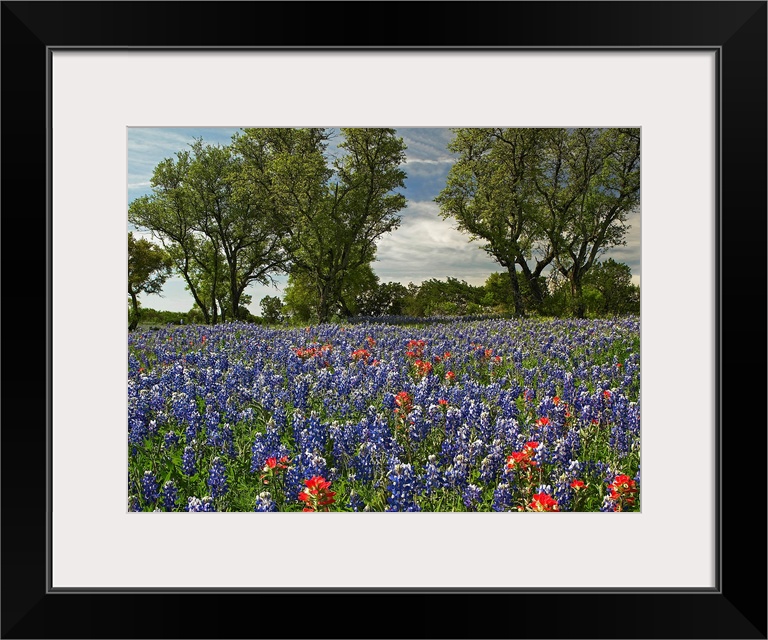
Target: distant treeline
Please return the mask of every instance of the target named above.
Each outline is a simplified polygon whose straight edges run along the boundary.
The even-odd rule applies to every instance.
[[[449,277],[445,280],[429,279],[418,285],[411,283],[407,286],[394,282],[379,283],[375,275],[363,280],[358,288],[353,288],[343,293],[341,307],[343,315],[333,316],[332,321],[375,320],[393,322],[438,318],[510,316],[515,314],[514,293],[507,273],[491,273],[482,286],[472,285],[463,280]],[[595,265],[585,277],[583,297],[587,317],[610,317],[640,313],[640,287],[632,284],[630,267],[609,259]],[[292,278],[283,297],[267,296],[260,300],[261,315],[256,316],[241,306],[237,320],[259,324],[287,325],[319,322],[312,299],[313,289]],[[540,278],[540,290],[546,292],[541,302],[532,294],[525,279],[520,275],[520,290],[530,311],[529,315],[551,317],[575,316],[569,282],[555,277]],[[173,312],[142,308],[141,324],[203,324],[205,320],[203,313],[196,306],[187,312]]]

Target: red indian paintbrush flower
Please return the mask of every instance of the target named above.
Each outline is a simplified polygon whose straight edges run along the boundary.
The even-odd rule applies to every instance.
[[[534,511],[544,511],[548,512],[559,511],[558,501],[545,493],[533,494],[533,499],[529,505],[529,507]]]
[[[611,499],[619,501],[619,506],[630,506],[634,504],[634,496],[637,491],[636,482],[628,476],[624,474],[620,474],[615,477],[614,482],[608,485]]]
[[[539,445],[539,442],[534,441],[527,442],[522,451],[512,453],[511,455],[507,456],[507,468],[512,469],[517,468],[521,470],[525,470],[538,464],[533,458],[535,452]]]
[[[416,368],[416,372],[418,376],[423,377],[429,374],[432,370],[433,366],[429,361],[417,360],[414,363]]]
[[[283,456],[279,460],[275,457],[268,457],[265,462],[260,477],[264,484],[269,484],[270,480],[274,477],[281,471],[287,468],[289,460],[287,456]]]
[[[352,360],[358,361],[361,360],[364,362],[367,362],[371,355],[369,351],[365,349],[357,349],[352,352],[351,356]]]
[[[424,340],[410,340],[407,345],[406,349],[406,356],[410,358],[421,358],[424,353],[425,344],[426,344]]]
[[[277,468],[280,469],[284,469],[287,467],[288,457],[286,456],[282,456],[279,461],[276,457],[270,457],[266,459],[264,470]]]
[[[524,468],[528,466],[529,460],[528,455],[524,452],[514,452],[507,457],[507,467],[512,470],[515,466],[519,466],[520,468]]]
[[[335,492],[328,490],[332,483],[321,476],[314,476],[305,481],[306,488],[297,495],[299,500],[305,502],[304,512],[329,511],[329,505],[335,503]]]
[[[395,403],[398,408],[404,413],[408,413],[412,408],[412,398],[410,394],[405,391],[400,391],[395,397]]]
[[[584,481],[580,480],[574,480],[570,485],[570,487],[578,491],[584,489],[585,485]]]
[[[409,413],[410,413],[413,408],[413,398],[407,391],[400,391],[395,397],[395,401],[396,407],[394,411],[397,421],[397,427],[400,428],[404,427]]]

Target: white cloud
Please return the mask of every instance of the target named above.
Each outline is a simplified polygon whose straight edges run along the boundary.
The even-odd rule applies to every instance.
[[[382,282],[395,281],[405,284],[412,282],[416,284],[431,278],[444,280],[448,276],[467,281],[471,284],[482,284],[492,271],[499,270],[499,266],[480,247],[480,243],[468,241],[468,236],[456,230],[453,223],[440,217],[438,206],[432,202],[409,202],[408,206],[402,213],[402,222],[400,228],[381,239],[378,244],[377,259],[373,267]]]
[[[450,158],[451,154],[447,150],[447,146],[452,138],[452,134],[449,129],[443,128],[398,128],[397,132],[403,139],[408,148],[406,153],[410,161],[423,159],[430,160],[446,158]]]

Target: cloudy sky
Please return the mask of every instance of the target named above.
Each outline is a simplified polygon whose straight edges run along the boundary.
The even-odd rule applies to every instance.
[[[405,194],[409,204],[400,212],[401,223],[398,229],[378,240],[377,260],[373,267],[381,282],[395,281],[406,285],[433,278],[444,280],[449,276],[476,285],[482,285],[490,273],[504,270],[480,248],[481,242],[468,242],[469,237],[455,230],[455,221],[442,219],[434,199],[442,189],[455,156],[445,149],[452,136],[448,128],[399,128],[397,132],[407,145],[405,171],[407,175]],[[187,148],[194,138],[201,138],[208,144],[228,144],[237,128],[128,128],[128,203],[142,195],[151,193],[150,181],[154,168],[162,159],[174,156],[176,152]],[[161,296],[141,294],[140,299],[143,306],[160,310],[187,311],[193,306],[193,300],[181,278],[173,277],[166,282]],[[610,257],[631,267],[634,283],[640,283],[640,212],[630,216],[628,221],[631,226],[626,238],[628,244],[608,251],[602,259]],[[254,285],[245,290],[254,298],[248,308],[256,315],[260,314],[259,300],[266,295],[281,295],[287,278],[277,276],[277,288]],[[136,230],[129,223],[128,230],[151,239],[148,233]]]

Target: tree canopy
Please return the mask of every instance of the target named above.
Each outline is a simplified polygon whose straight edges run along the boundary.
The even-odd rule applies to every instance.
[[[460,156],[449,172],[446,186],[436,198],[442,217],[456,219],[460,230],[469,233],[471,238],[485,240],[484,249],[509,272],[516,313],[521,316],[526,309],[516,273],[519,267],[533,296],[534,306],[540,305],[545,293],[540,286],[540,276],[551,264],[569,283],[576,316],[583,317],[586,310],[582,299],[583,279],[598,257],[608,249],[625,242],[627,216],[640,202],[640,129],[617,128],[609,129],[535,129],[472,128],[455,130],[449,149]]]
[[[248,128],[235,135],[230,145],[207,145],[198,139],[190,148],[160,162],[152,173],[152,194],[135,199],[129,206],[129,222],[153,232],[166,249],[208,323],[216,323],[219,316],[237,317],[246,287],[253,282],[271,283],[275,274],[288,273],[311,288],[317,298],[316,313],[322,323],[335,313],[350,314],[348,290],[375,258],[377,240],[400,225],[399,211],[405,206],[404,179],[405,145],[392,128],[342,128],[337,157],[332,158],[326,153],[332,130],[312,128]]]
[[[133,313],[129,326],[129,330],[135,329],[140,319],[140,309],[138,299],[138,295],[142,293],[159,295],[165,282],[171,273],[171,259],[164,250],[160,247],[143,238],[136,239],[132,232],[128,232],[128,294],[130,295]]]

